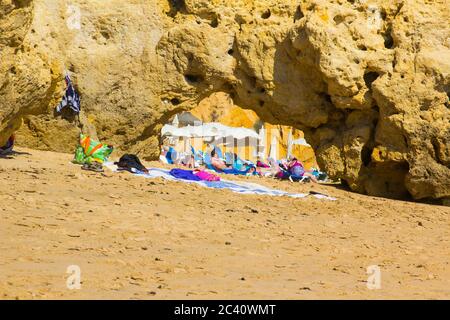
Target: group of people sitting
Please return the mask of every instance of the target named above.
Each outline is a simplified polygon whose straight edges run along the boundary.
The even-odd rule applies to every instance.
[[[316,183],[326,180],[326,175],[318,170],[307,170],[301,162],[295,157],[291,156],[287,159],[279,161],[269,158],[269,165],[259,160],[255,164],[249,161],[242,160],[235,154],[227,154],[226,160],[222,155],[221,150],[215,147],[208,153],[195,153],[193,147],[191,153],[177,158],[174,148],[164,148],[160,157],[161,161],[167,164],[173,164],[190,168],[195,171],[199,171],[209,170],[209,172],[238,175],[243,175],[247,176],[252,175],[271,177],[283,180],[289,180],[293,182],[307,182],[311,181]]]

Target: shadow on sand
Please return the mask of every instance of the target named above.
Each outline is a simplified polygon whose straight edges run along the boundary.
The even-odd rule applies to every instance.
[[[26,152],[14,151],[12,151],[6,154],[0,154],[0,159],[13,159],[17,156],[26,155],[31,155],[30,153]]]

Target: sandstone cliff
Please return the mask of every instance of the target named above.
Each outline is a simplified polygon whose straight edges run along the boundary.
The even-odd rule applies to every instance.
[[[449,2],[445,0],[392,0],[388,1],[340,0],[329,1],[315,0],[134,0],[130,1],[114,0],[0,0],[0,143],[20,126],[19,139],[22,144],[36,148],[70,152],[81,129],[124,150],[138,153],[146,157],[154,157],[158,151],[158,130],[175,113],[195,107],[200,100],[217,91],[229,92],[236,104],[254,110],[263,120],[271,123],[290,125],[303,130],[315,149],[319,163],[331,176],[342,178],[354,191],[389,197],[412,196],[416,199],[450,197],[450,113],[449,99],[450,83]],[[63,76],[66,71],[70,73],[82,97],[82,112],[79,119],[69,114],[55,115],[54,110],[64,88]]]

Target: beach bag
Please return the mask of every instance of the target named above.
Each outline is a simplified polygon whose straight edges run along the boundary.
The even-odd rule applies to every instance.
[[[113,151],[113,147],[108,145],[103,144],[98,141],[92,139],[88,136],[80,134],[80,139],[79,144],[76,149],[74,158],[73,162],[79,164],[89,164],[94,162],[105,163],[109,157]]]

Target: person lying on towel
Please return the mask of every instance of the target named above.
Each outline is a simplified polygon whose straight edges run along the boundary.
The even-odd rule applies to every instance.
[[[291,177],[295,179],[300,179],[304,177],[306,177],[310,178],[312,182],[318,183],[318,181],[316,177],[310,172],[306,171],[306,170],[301,162],[296,159],[298,158],[292,157],[287,165],[287,168],[289,172]]]
[[[255,173],[256,168],[254,167],[248,167],[244,170],[238,170],[232,167],[233,166],[229,166],[221,159],[220,158],[214,148],[211,152],[211,164],[214,169],[218,172],[221,172],[226,174],[243,175],[251,174]]]

